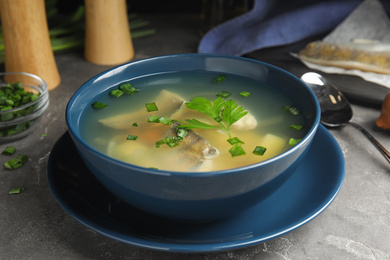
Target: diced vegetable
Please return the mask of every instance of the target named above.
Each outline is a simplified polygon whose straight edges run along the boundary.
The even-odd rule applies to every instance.
[[[8,194],[12,195],[13,194],[19,194],[23,192],[24,190],[24,188],[23,187],[19,187],[17,188],[11,188],[8,193]]]

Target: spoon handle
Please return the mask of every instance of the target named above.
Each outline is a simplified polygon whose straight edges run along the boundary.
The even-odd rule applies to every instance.
[[[347,123],[353,126],[362,132],[381,153],[390,164],[390,153],[383,145],[379,143],[376,138],[375,138],[366,130],[361,126],[357,124],[352,122],[349,122]]]

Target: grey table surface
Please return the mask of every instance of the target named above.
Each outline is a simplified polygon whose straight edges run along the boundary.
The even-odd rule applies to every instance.
[[[11,171],[0,169],[0,259],[188,259],[246,259],[377,259],[390,259],[390,165],[361,133],[349,126],[329,130],[338,142],[345,157],[346,167],[346,176],[340,193],[329,207],[317,217],[305,225],[278,238],[238,250],[195,254],[153,251],[126,244],[101,235],[78,222],[64,211],[54,198],[49,188],[46,176],[46,167],[50,153],[55,143],[67,130],[65,119],[65,108],[70,97],[87,79],[111,67],[91,64],[84,59],[81,52],[55,55],[62,80],[60,86],[50,92],[50,104],[37,130],[28,137],[11,143],[20,153],[29,155],[29,161],[21,168]],[[145,15],[157,30],[155,35],[134,40],[135,54],[134,60],[160,55],[195,52],[200,39],[198,17],[194,15],[160,15]],[[380,109],[376,106],[360,105],[356,103],[353,106],[354,114],[353,121],[365,127],[386,147],[390,149],[390,132],[378,129],[375,125],[375,120],[380,114]],[[283,58],[273,60],[269,55],[264,54],[264,60],[279,66],[297,75],[308,70],[298,62]],[[26,191],[18,195],[8,195],[9,187],[24,186]],[[356,88],[363,87],[369,84],[357,79]],[[257,59],[262,59],[262,52],[254,55]],[[0,162],[2,165],[7,158],[1,155]],[[343,76],[332,76],[336,81]],[[1,151],[7,146],[2,144]]]

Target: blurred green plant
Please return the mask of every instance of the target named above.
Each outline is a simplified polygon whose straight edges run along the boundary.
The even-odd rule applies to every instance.
[[[49,34],[53,51],[56,53],[68,52],[82,49],[84,46],[85,36],[85,9],[84,5],[78,6],[74,11],[67,14],[59,14],[57,0],[45,0],[45,4],[49,30]],[[152,29],[143,28],[149,25],[149,21],[139,18],[137,14],[131,13],[129,15],[129,25],[131,29],[131,33],[132,39],[143,37],[154,34],[156,30]],[[0,24],[0,63],[4,63],[4,55],[5,51],[3,37],[3,32]]]

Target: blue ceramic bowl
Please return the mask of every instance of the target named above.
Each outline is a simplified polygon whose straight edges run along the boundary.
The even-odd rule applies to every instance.
[[[301,80],[289,73],[279,68],[259,61],[241,57],[207,54],[181,54],[152,58],[131,62],[106,71],[94,77],[81,86],[70,99],[66,111],[66,120],[70,134],[84,162],[97,179],[110,191],[120,199],[139,209],[158,216],[183,221],[210,221],[228,217],[238,213],[265,199],[276,191],[293,173],[309,148],[319,124],[320,114],[320,107],[314,94]],[[80,131],[80,123],[82,112],[91,104],[95,97],[122,82],[145,75],[176,71],[190,71],[192,70],[209,71],[239,75],[270,84],[274,87],[288,96],[299,107],[305,118],[305,124],[309,130],[305,137],[299,143],[289,150],[275,157],[262,162],[244,167],[227,170],[208,172],[170,172],[141,167],[116,160],[96,150],[83,140]]]

